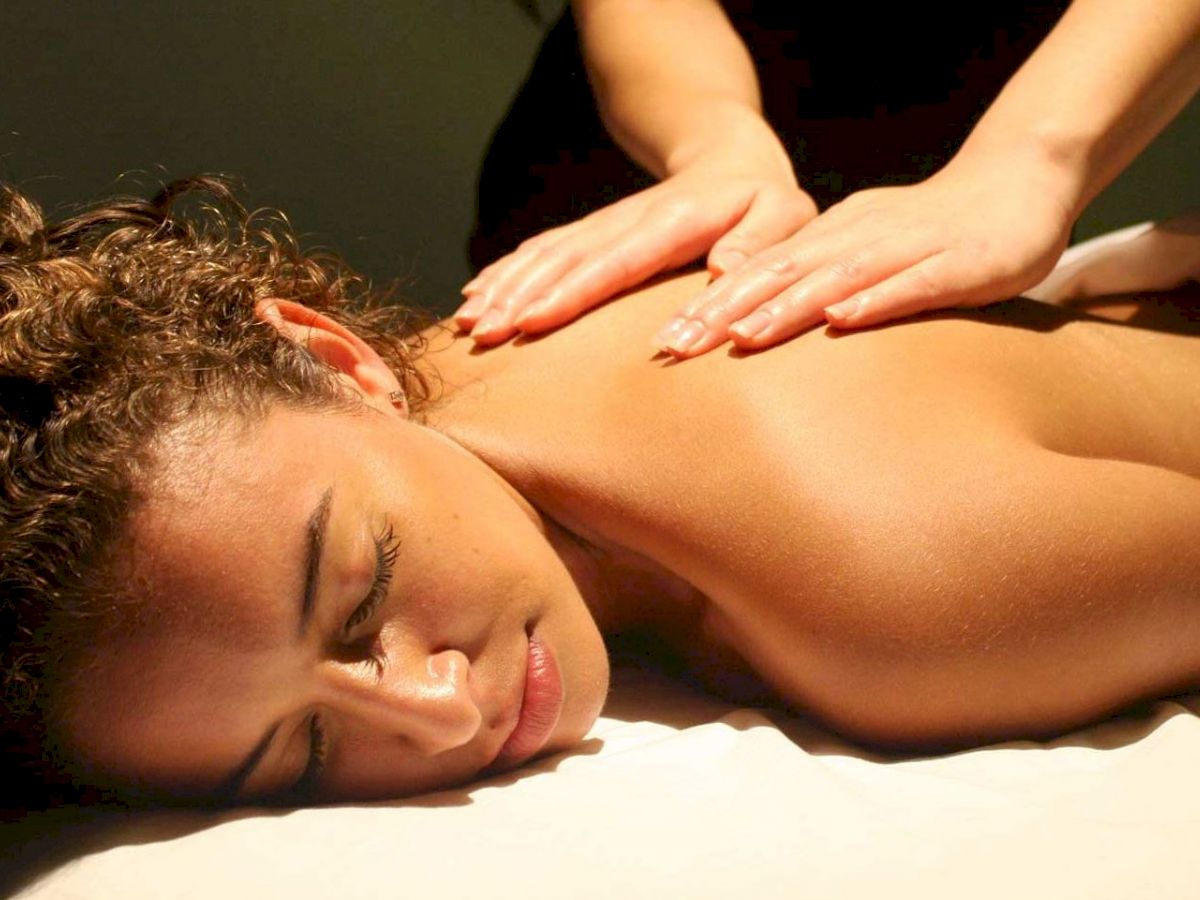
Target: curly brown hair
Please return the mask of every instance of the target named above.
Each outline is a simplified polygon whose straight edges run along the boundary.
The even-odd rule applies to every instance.
[[[330,369],[254,315],[257,300],[287,298],[319,310],[359,334],[393,367],[407,392],[410,410],[418,413],[429,389],[412,364],[422,345],[416,329],[428,320],[390,302],[393,290],[376,291],[329,254],[303,253],[281,213],[246,213],[224,177],[199,176],[171,182],[151,200],[120,198],[49,225],[36,205],[12,188],[0,186],[0,769],[5,792],[0,809],[29,809],[78,795],[70,762],[55,747],[54,722],[83,648],[102,640],[134,602],[117,581],[114,550],[154,468],[149,449],[166,430],[204,413],[238,414],[254,422],[273,404],[334,409],[354,402]]]

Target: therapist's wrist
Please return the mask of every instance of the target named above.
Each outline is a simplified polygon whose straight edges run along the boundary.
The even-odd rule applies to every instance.
[[[1009,183],[1015,191],[1037,197],[1042,202],[1060,210],[1066,229],[1080,216],[1097,191],[1093,187],[1093,143],[1054,125],[1022,129],[1012,128],[1001,134],[989,132],[981,125],[943,171],[957,174],[972,173],[977,177],[991,179],[999,178]]]
[[[707,105],[702,123],[690,130],[688,136],[677,143],[665,157],[663,178],[669,177],[701,164],[709,166],[725,166],[729,169],[755,173],[761,177],[795,186],[796,180],[790,159],[779,138],[758,111],[738,103],[720,103]]]

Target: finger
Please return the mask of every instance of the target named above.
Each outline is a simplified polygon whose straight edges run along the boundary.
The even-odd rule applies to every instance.
[[[562,242],[535,256],[514,270],[511,275],[489,289],[490,308],[475,325],[471,333],[476,342],[494,343],[506,340],[522,328],[516,322],[550,289],[586,255],[589,241]],[[563,324],[567,319],[550,310],[551,325]]]
[[[737,270],[719,278],[695,298],[655,336],[653,343],[657,347],[680,357],[690,357],[704,353],[725,341],[729,324],[747,315],[773,298],[811,272],[821,251],[804,244],[797,244],[794,239],[782,243],[750,259]]]
[[[462,286],[460,293],[464,296],[468,296],[473,293],[478,293],[482,286],[487,280],[490,274],[499,266],[505,263],[516,251],[513,251],[493,261],[484,267],[471,279]]]
[[[485,266],[476,276],[464,285],[460,292],[466,297],[482,293],[501,274],[535,247],[534,241],[544,237],[540,234],[535,238],[523,242],[515,249]]]
[[[736,274],[719,276],[708,289],[692,300],[678,315],[683,318],[697,318],[703,309],[721,298],[722,292],[737,292],[739,279],[756,278],[756,269],[768,270],[776,274],[774,288],[763,285],[763,293],[768,296],[779,293],[789,285],[805,277],[826,261],[851,252],[851,248],[877,242],[883,236],[873,231],[864,236],[863,232],[855,228],[863,214],[835,206],[825,213],[808,220],[803,226],[803,231],[762,251],[743,264],[745,268]],[[747,301],[739,310],[743,315],[750,312],[756,305]]]
[[[511,265],[514,260],[530,252],[542,250],[568,236],[588,219],[584,219],[566,224],[549,228],[521,241],[519,245],[510,252],[491,262],[477,273],[461,290],[464,295],[481,292]]]
[[[696,228],[696,222],[673,217],[651,221],[647,216],[647,224],[629,230],[598,252],[589,256],[565,275],[537,302],[529,307],[515,323],[523,332],[536,333],[564,323],[612,296],[665,270],[677,267],[698,257],[710,244],[713,232],[711,228]]]
[[[451,317],[457,327],[462,331],[469,331],[473,326],[486,308],[486,301],[481,297],[476,295],[468,297],[464,303],[454,312]]]
[[[525,251],[520,248],[495,261],[485,268],[469,283],[470,291],[463,289],[465,300],[451,316],[457,325],[462,331],[469,331],[490,307],[493,295],[488,293],[488,289],[497,277],[514,265],[519,265],[524,256]]]
[[[633,197],[601,209],[578,221],[542,234],[524,243],[522,258],[513,260],[504,271],[496,273],[481,295],[486,306],[471,331],[472,338],[479,344],[487,346],[502,343],[520,330],[515,323],[524,311],[550,291],[567,272],[582,261],[601,252],[604,246],[639,218],[638,208],[645,204],[644,198]],[[543,329],[563,324],[576,314],[558,315],[552,305],[539,311],[544,314]]]
[[[759,193],[737,225],[715,243],[708,256],[707,264],[709,272],[716,278],[734,269],[757,253],[790,236],[816,216],[816,207],[803,192],[785,192],[777,190],[764,190]]]
[[[481,269],[476,275],[465,283],[460,289],[460,293],[464,296],[468,296],[478,291],[480,283],[486,279],[488,273],[497,261],[494,261]],[[507,257],[500,257],[503,259]]]
[[[845,329],[871,326],[918,313],[960,305],[978,305],[993,299],[987,289],[956,263],[952,254],[944,252],[930,257],[824,311],[827,321],[836,327]]]
[[[575,239],[568,238],[538,247],[530,247],[490,284],[478,298],[483,305],[471,330],[471,336],[478,344],[489,346],[504,342],[518,331],[513,322],[531,302],[537,299],[546,286],[551,285],[582,258],[590,245],[603,240],[603,235],[595,236],[595,228],[583,228]]]
[[[765,309],[761,307],[749,315],[730,324],[729,335],[735,344],[744,349],[759,349],[791,337],[823,319],[825,310],[919,262],[937,252],[922,245],[883,239],[871,245],[840,253],[780,296],[784,304]]]
[[[823,321],[824,313],[822,308],[814,305],[808,292],[799,286],[795,286],[778,295],[742,321],[748,323],[748,328],[737,331],[730,329],[729,336],[738,349],[757,350],[774,345],[804,332]]]
[[[515,251],[495,261],[481,270],[462,290],[465,300],[451,316],[460,330],[467,331],[472,327],[489,305],[482,295],[483,290],[498,270],[511,263]]]
[[[548,230],[522,242],[517,249],[486,266],[462,290],[467,299],[452,316],[458,326],[464,330],[472,328],[485,312],[493,306],[497,296],[504,296],[494,289],[512,279],[516,273],[523,271],[539,254],[545,252],[570,234],[571,225]]]

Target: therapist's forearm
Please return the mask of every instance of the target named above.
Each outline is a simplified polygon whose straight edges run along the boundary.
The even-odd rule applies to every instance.
[[[1049,36],[1009,82],[960,151],[958,159],[981,160],[987,165],[1011,166],[1014,172],[1040,171],[1048,174],[1045,183],[1054,193],[1071,220],[1174,118],[1200,87],[1200,0],[1076,0]]]
[[[629,155],[656,177],[663,178],[682,168],[707,149],[749,130],[751,141],[757,133],[770,133],[762,118],[757,74],[748,52],[716,0],[573,0],[572,6],[591,83],[602,119],[612,136]],[[787,164],[781,151],[771,150],[781,157],[772,163]]]

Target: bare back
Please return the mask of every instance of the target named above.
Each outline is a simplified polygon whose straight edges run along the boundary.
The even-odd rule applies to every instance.
[[[1136,327],[1018,300],[969,315],[943,315],[843,337],[815,330],[777,349],[744,358],[723,349],[683,364],[654,356],[642,338],[703,283],[698,275],[671,279],[607,305],[551,336],[472,354],[467,340],[436,337],[429,360],[446,385],[429,421],[481,455],[547,514],[589,540],[635,550],[696,588],[707,601],[696,641],[741,657],[779,694],[854,736],[897,744],[955,743],[1068,728],[1138,699],[1200,684],[1200,413],[1200,327],[1179,312],[1198,298],[1161,306],[1156,328]]]

